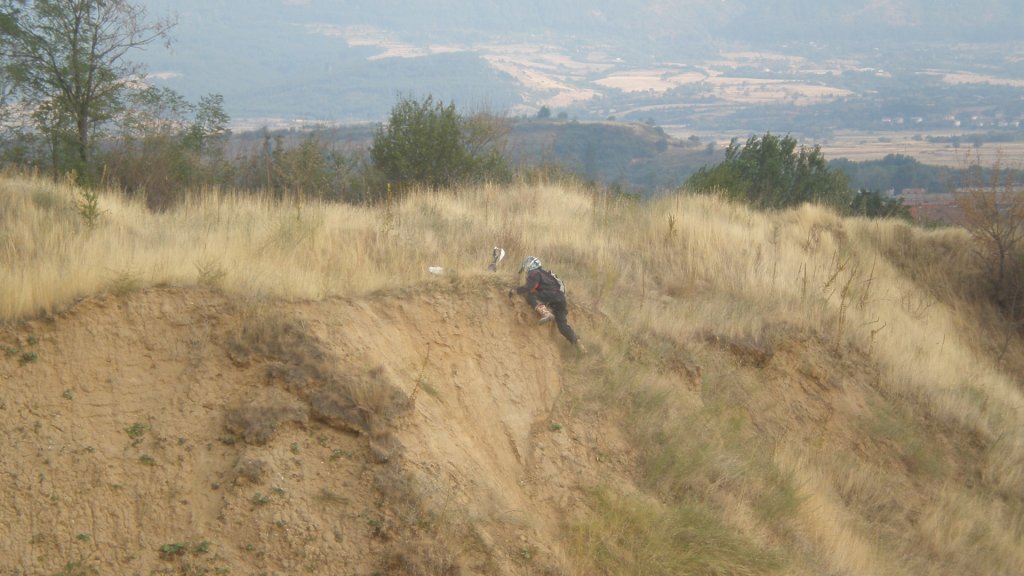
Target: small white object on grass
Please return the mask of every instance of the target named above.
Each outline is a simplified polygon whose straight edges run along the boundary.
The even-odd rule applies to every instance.
[[[497,267],[502,260],[505,256],[505,251],[501,247],[495,246],[492,251],[492,261],[488,268],[489,271],[496,272]]]

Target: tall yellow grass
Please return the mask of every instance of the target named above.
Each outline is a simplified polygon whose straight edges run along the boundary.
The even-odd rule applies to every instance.
[[[281,202],[211,191],[194,194],[181,206],[159,215],[117,194],[101,193],[99,225],[89,229],[76,210],[77,189],[30,178],[0,176],[0,320],[9,322],[69,306],[78,298],[157,285],[209,285],[243,296],[294,299],[358,296],[438,280],[427,268],[438,265],[450,276],[486,276],[492,245],[502,245],[510,254],[499,275],[513,285],[521,279],[512,273],[524,255],[536,254],[567,283],[573,309],[587,318],[585,337],[602,341],[601,357],[589,359],[590,375],[609,384],[604,398],[634,406],[630,422],[639,452],[647,455],[648,488],[678,505],[651,505],[650,539],[629,546],[654,546],[651,554],[667,567],[690,561],[661,556],[674,540],[658,534],[669,523],[688,517],[686,500],[699,497],[722,515],[721,521],[764,547],[786,549],[787,574],[1024,574],[1024,381],[1005,366],[1022,365],[1020,341],[1014,338],[998,363],[987,309],[971,287],[973,263],[968,236],[963,230],[924,231],[903,223],[842,218],[815,205],[767,215],[708,196],[673,196],[642,203],[599,195],[560,182],[470,187],[446,193],[419,191],[397,202],[370,207]],[[858,362],[883,405],[864,407],[863,421],[847,424],[901,453],[914,480],[884,477],[894,470],[832,453],[798,439],[807,436],[764,388],[760,373],[725,363],[701,344],[705,334],[781,341],[794,332],[822,344],[820,363]],[[685,389],[628,348],[643,333],[678,343],[662,354],[689,353],[706,364],[702,389]],[[621,499],[600,497],[610,516],[580,528],[590,543],[580,553],[608,553],[617,523],[638,521]],[[769,434],[750,427],[751,412],[774,426]],[[958,438],[973,438],[973,443],[949,447]],[[618,571],[621,557],[602,568]]]

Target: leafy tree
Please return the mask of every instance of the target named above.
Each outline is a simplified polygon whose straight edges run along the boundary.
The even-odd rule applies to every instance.
[[[870,218],[897,218],[909,221],[912,219],[909,209],[904,204],[901,198],[886,197],[878,190],[870,191],[862,189],[854,195],[849,210],[850,215],[862,216]]]
[[[204,96],[197,105],[189,102],[175,91],[166,88],[147,87],[127,94],[125,100],[126,106],[117,123],[120,128],[117,139],[110,139],[96,159],[104,163],[106,177],[110,183],[132,192],[144,193],[150,208],[166,208],[183,195],[184,190],[210,184],[226,184],[231,170],[224,158],[229,119],[222,107],[222,98],[218,95]]]
[[[539,119],[550,119],[551,115],[551,111],[548,106],[544,105],[538,111],[536,117]]]
[[[268,192],[279,198],[289,197],[300,200],[341,201],[358,203],[367,201],[365,190],[374,188],[361,179],[373,172],[365,168],[365,149],[347,150],[327,133],[320,132],[300,133],[293,131],[280,131],[273,133],[264,129],[259,143],[240,153],[235,159],[235,178],[231,185],[235,188]]]
[[[401,98],[392,109],[388,122],[376,131],[370,153],[373,165],[384,174],[388,181],[402,187],[415,184],[427,186],[434,189],[451,186],[460,181],[506,176],[508,172],[507,164],[502,154],[502,149],[508,129],[506,123],[490,114],[481,113],[465,118],[457,112],[453,103],[446,105],[428,96],[418,101],[408,97]]]
[[[185,143],[188,148],[200,154],[221,150],[215,146],[221,144],[230,133],[230,117],[225,111],[223,105],[223,96],[219,94],[211,94],[201,97],[195,109],[194,117],[185,134]]]
[[[279,195],[288,195],[300,199],[313,198],[332,201],[345,199],[347,188],[347,180],[350,175],[351,165],[350,159],[335,148],[323,141],[316,133],[305,136],[296,146],[286,147],[279,135],[276,139],[271,153],[273,173],[274,191]]]
[[[5,46],[4,72],[11,78],[22,101],[33,111],[36,128],[49,138],[55,171],[73,169],[83,175],[89,168],[93,153],[95,131],[118,113],[123,104],[124,96],[141,75],[142,66],[127,59],[129,52],[160,39],[166,40],[173,23],[169,19],[148,23],[145,9],[122,0],[0,0],[0,40]]]
[[[851,195],[845,174],[830,170],[818,146],[809,149],[801,146],[797,150],[797,140],[788,135],[781,138],[768,133],[761,137],[753,136],[741,147],[735,138],[727,148],[725,161],[711,168],[701,168],[688,179],[686,184],[689,189],[702,193],[715,192],[762,209],[776,209],[794,206],[806,202],[825,204],[844,211],[849,204]]]

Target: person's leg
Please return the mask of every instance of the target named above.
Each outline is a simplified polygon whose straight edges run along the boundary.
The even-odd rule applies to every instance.
[[[567,321],[567,302],[562,298],[561,300],[554,300],[548,303],[548,306],[554,315],[559,332],[571,343],[576,345],[578,338],[574,331]]]
[[[539,299],[535,293],[530,292],[525,294],[525,297],[528,302],[540,316],[539,323],[544,324],[551,321],[554,317],[548,307]]]

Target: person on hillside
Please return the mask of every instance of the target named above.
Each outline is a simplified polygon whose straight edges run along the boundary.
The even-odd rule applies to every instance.
[[[534,256],[529,256],[523,262],[518,273],[527,272],[525,284],[510,289],[508,294],[510,299],[516,294],[523,295],[526,300],[540,316],[538,323],[542,325],[554,320],[561,334],[580,351],[585,350],[579,338],[567,321],[568,310],[564,284],[555,274],[543,268],[540,260]]]

